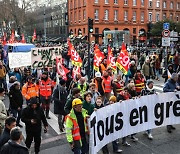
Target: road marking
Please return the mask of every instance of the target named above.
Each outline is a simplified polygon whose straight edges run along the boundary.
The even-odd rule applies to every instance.
[[[58,120],[58,118],[54,115],[56,114],[54,114],[50,111],[49,110],[49,115],[51,119],[47,119],[48,123],[59,136],[61,134],[59,129]]]

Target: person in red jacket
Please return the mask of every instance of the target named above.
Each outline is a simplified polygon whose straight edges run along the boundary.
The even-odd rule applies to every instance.
[[[55,82],[48,77],[48,72],[43,72],[41,78],[38,83],[39,88],[39,92],[40,102],[42,103],[42,107],[46,114],[46,118],[49,119],[50,119],[49,114],[50,105],[52,92],[52,88],[55,86]]]
[[[103,101],[106,97],[106,101],[108,101],[111,95],[112,87],[112,80],[107,71],[104,71],[102,79],[102,85],[104,92],[104,96]]]
[[[137,71],[134,78],[136,79],[134,79],[135,83],[136,91],[138,94],[139,96],[141,93],[141,91],[144,87],[145,89],[145,79],[140,70],[137,70]]]

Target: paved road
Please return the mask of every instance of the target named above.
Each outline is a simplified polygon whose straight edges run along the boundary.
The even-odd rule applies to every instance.
[[[128,139],[129,143],[131,143],[131,147],[123,147],[121,144],[121,138],[119,148],[123,149],[123,153],[130,154],[180,154],[180,125],[175,126],[177,129],[171,134],[167,133],[166,128],[160,128],[153,130],[153,133],[154,139],[151,141],[146,138],[148,137],[142,134],[144,133],[138,133],[137,136],[139,139],[139,141],[135,143]],[[47,133],[46,134],[42,133],[42,141],[41,150],[40,154],[61,154],[65,153],[70,154],[72,153],[69,148],[69,146],[66,140],[65,135],[60,133],[58,128],[58,124],[56,115],[53,114],[53,104],[51,104],[51,111],[50,115],[51,119],[49,120],[48,118],[49,129]],[[163,80],[159,81],[154,81],[155,83],[155,88],[158,92],[162,92],[163,82]],[[8,107],[9,102],[7,97],[5,100],[6,107]],[[112,147],[110,143],[108,146],[112,154]],[[25,132],[24,127],[22,129],[24,137],[26,136]],[[31,150],[33,154],[33,145],[31,149]],[[99,154],[103,153],[100,150]]]

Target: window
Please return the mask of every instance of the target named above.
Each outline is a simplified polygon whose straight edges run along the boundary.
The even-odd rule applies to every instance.
[[[86,30],[85,32],[85,28],[83,28],[83,32],[85,35]]]
[[[177,15],[176,17],[176,21],[178,22],[179,21],[179,17]]]
[[[83,6],[86,6],[86,0],[83,0]]]
[[[118,4],[118,0],[114,0],[114,4]]]
[[[78,14],[79,18],[79,23],[81,20],[81,11],[79,9],[79,16]]]
[[[124,0],[124,5],[128,5],[128,0]]]
[[[152,0],[149,0],[149,7],[152,7]]]
[[[114,21],[117,21],[118,19],[118,10],[114,10]]]
[[[173,20],[173,15],[174,14],[170,13],[170,20]]]
[[[180,3],[177,3],[177,10],[179,10],[180,8]]]
[[[95,16],[95,20],[99,20],[99,10],[97,9],[95,9],[94,16]]]
[[[74,22],[76,22],[76,12],[74,12]]]
[[[160,15],[158,11],[156,14],[156,22],[160,21]]]
[[[133,0],[133,6],[136,6],[137,5],[137,1],[135,0]]]
[[[104,20],[108,20],[109,18],[109,10],[105,10]]]
[[[76,8],[76,0],[74,0],[74,8]]]
[[[78,7],[82,6],[81,5],[80,0],[78,0]]]
[[[128,11],[124,11],[124,21],[128,21]]]
[[[141,12],[141,22],[144,22],[144,12]]]
[[[99,3],[99,0],[94,0],[94,3]]]
[[[163,4],[163,8],[166,8],[166,1],[164,1]]]
[[[170,9],[173,9],[173,2],[171,2],[170,5]]]
[[[167,19],[166,18],[166,13],[163,13],[163,20]]]
[[[149,22],[152,22],[152,12],[149,12]]]
[[[136,21],[136,11],[133,11],[133,21]]]
[[[86,10],[84,8],[83,13],[83,20],[87,19],[86,18]]]
[[[70,14],[70,19],[69,19],[72,24],[72,11]]]
[[[160,6],[160,1],[158,0],[156,2],[156,7],[159,8]]]
[[[136,28],[133,28],[133,34],[136,34]]]
[[[144,0],[141,0],[141,6],[144,6]]]
[[[109,4],[109,0],[105,0],[105,4]]]

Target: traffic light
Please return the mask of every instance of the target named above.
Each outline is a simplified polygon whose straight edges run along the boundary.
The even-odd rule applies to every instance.
[[[89,33],[93,33],[93,19],[89,18],[88,19],[88,27]]]

